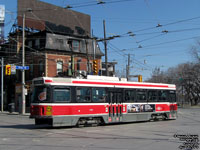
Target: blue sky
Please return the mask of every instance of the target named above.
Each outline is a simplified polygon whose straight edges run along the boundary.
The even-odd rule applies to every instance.
[[[71,9],[77,11],[91,15],[91,27],[95,36],[99,37],[103,37],[103,18],[106,22],[106,30],[107,36],[120,35],[120,38],[116,38],[108,42],[108,61],[117,61],[117,70],[124,71],[127,63],[127,55],[131,54],[131,69],[130,73],[133,75],[138,74],[142,74],[144,79],[148,79],[151,75],[152,71],[155,67],[160,67],[163,71],[170,67],[174,67],[181,63],[192,61],[193,59],[190,53],[190,49],[192,45],[195,45],[196,40],[200,39],[200,0],[126,0],[115,3],[118,0],[101,0],[108,3],[101,5],[96,5],[77,7],[83,4],[95,4],[98,0],[40,0],[63,7],[69,5],[75,8]],[[6,25],[5,30],[6,34],[10,31],[16,17],[17,5],[17,0],[1,0],[0,4],[5,5],[6,11]],[[101,50],[104,52],[103,44],[100,43]],[[162,27],[156,27],[159,23]],[[127,32],[135,34],[131,36]]]

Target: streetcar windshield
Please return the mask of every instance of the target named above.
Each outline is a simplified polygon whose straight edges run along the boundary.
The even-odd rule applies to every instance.
[[[36,86],[33,91],[32,99],[32,103],[37,102],[37,103],[48,102],[50,101],[50,97],[49,99],[50,95],[49,88],[48,88],[44,86]]]

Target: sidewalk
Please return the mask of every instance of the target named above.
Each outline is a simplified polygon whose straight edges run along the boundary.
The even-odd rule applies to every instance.
[[[19,112],[15,112],[3,111],[4,112],[0,112],[0,114],[14,115],[19,115],[26,116],[30,116],[30,113],[20,114]]]

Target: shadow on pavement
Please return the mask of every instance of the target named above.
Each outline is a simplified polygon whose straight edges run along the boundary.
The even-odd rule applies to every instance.
[[[0,128],[4,128],[7,129],[11,128],[16,129],[50,129],[53,127],[46,125],[37,125],[37,126],[33,124],[17,124],[15,125],[0,125]]]

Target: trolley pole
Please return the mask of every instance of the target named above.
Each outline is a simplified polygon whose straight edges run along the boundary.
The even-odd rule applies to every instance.
[[[4,69],[3,71],[4,67],[4,59],[2,56],[1,63],[1,112],[3,112],[3,104],[4,106],[3,101],[3,93],[4,95],[3,90],[4,86],[3,88],[4,82]]]
[[[22,69],[22,109],[21,113],[24,114],[25,114],[25,111],[26,107],[25,109],[26,105],[25,94],[25,71],[26,70]],[[24,68],[25,64],[25,12],[23,15],[23,26],[22,41],[23,39],[22,48],[22,65]]]

